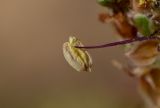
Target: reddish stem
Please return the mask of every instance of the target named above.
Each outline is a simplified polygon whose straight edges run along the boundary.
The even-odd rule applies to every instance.
[[[115,46],[128,44],[139,41],[153,40],[157,40],[158,39],[159,41],[160,38],[156,36],[150,36],[146,37],[138,37],[131,39],[124,40],[110,43],[100,45],[88,46],[74,46],[77,48],[93,49],[102,48]],[[160,48],[158,48],[159,49],[160,51]]]

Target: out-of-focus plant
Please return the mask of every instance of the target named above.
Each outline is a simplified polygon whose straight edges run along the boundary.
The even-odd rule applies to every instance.
[[[131,63],[125,66],[116,60],[113,61],[113,65],[120,69],[124,71],[129,75],[133,77],[137,77],[138,79],[140,91],[146,102],[146,107],[153,108],[160,108],[160,59],[158,58],[160,49],[159,45],[160,41],[160,0],[96,0],[101,6],[106,7],[107,12],[99,14],[99,18],[101,22],[105,23],[112,22],[117,32],[121,36],[121,41],[117,41],[112,43],[108,43],[100,45],[83,46],[78,39],[74,45],[71,41],[63,46],[64,51],[64,55],[66,59],[72,67],[79,71],[86,71],[90,70],[92,62],[91,58],[85,49],[90,49],[103,48],[120,45],[124,45],[126,47],[124,50],[125,55]]]

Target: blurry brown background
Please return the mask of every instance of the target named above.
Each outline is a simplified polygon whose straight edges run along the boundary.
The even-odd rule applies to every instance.
[[[94,64],[92,73],[78,73],[68,65],[64,59],[62,52],[62,44],[68,40],[69,35],[76,35],[76,37],[80,38],[83,43],[88,45],[115,41],[114,35],[116,35],[114,30],[111,26],[111,24],[107,25],[100,23],[97,18],[98,12],[104,12],[105,9],[97,4],[95,0],[0,0],[0,108],[121,108],[134,108],[140,104],[141,100],[136,90],[136,80],[130,78],[122,72],[113,67],[110,62],[113,59],[125,60],[123,53],[122,48],[118,47],[105,49],[91,50],[89,51],[92,56]]]

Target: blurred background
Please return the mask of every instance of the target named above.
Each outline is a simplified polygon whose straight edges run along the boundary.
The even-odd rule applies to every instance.
[[[123,54],[123,50],[121,47],[117,47],[105,49],[89,50],[94,62],[92,72],[90,73],[82,72],[80,73],[71,68],[65,60],[62,51],[62,44],[67,41],[69,36],[73,35],[77,37],[86,45],[104,43],[114,41],[117,39],[115,31],[111,25],[112,24],[103,24],[98,21],[98,13],[107,11],[105,9],[96,3],[96,0],[0,0],[0,108],[138,108],[142,105],[142,101],[137,91],[136,79],[130,78],[124,73],[115,68],[111,63],[111,59],[118,59],[125,63],[125,58]]]

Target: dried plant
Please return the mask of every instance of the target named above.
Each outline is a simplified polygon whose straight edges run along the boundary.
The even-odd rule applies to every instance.
[[[130,48],[124,49],[125,55],[131,63],[125,66],[116,60],[113,60],[113,65],[127,73],[130,76],[138,78],[139,82],[139,88],[144,99],[146,104],[146,107],[151,108],[160,108],[160,61],[158,57],[159,56],[160,46],[159,41],[160,43],[160,0],[98,0],[97,2],[108,10],[108,12],[99,14],[99,20],[104,23],[112,22],[117,32],[121,36],[122,40],[110,43],[99,45],[83,46],[80,41],[76,39],[75,44],[68,44],[64,44],[63,49],[65,58],[69,63],[72,66],[78,71],[89,71],[92,64],[92,60],[88,53],[84,49],[91,49],[111,47],[118,45],[123,45]],[[69,42],[71,43],[71,38]]]

